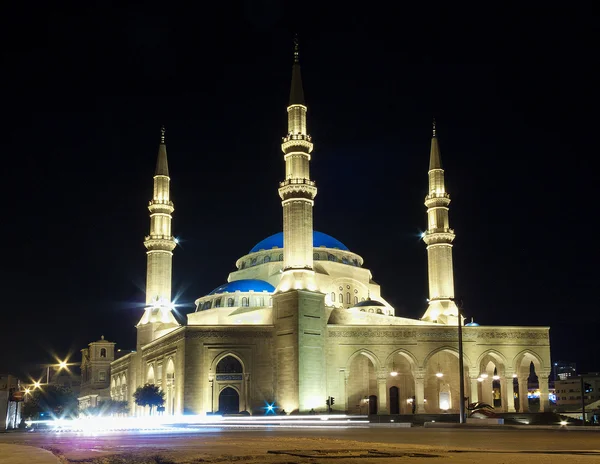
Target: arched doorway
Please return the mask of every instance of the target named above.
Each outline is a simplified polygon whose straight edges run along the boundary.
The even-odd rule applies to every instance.
[[[426,360],[424,382],[424,405],[425,413],[431,413],[436,414],[449,412],[450,413],[458,413],[460,406],[460,396],[459,391],[460,379],[459,366],[457,352],[449,349],[442,349],[430,355]],[[463,369],[463,381],[465,378],[465,370]],[[464,365],[468,365],[466,361]]]
[[[234,388],[230,387],[226,387],[219,393],[219,413],[224,414],[234,414],[239,413],[239,394]]]
[[[376,395],[370,395],[368,399],[369,399],[369,415],[376,415],[378,410],[377,397]]]
[[[348,410],[350,413],[361,414],[371,413],[370,397],[378,393],[378,387],[376,374],[376,370],[372,356],[368,353],[361,352],[353,358],[348,365],[347,400]]]
[[[216,363],[214,367],[215,371],[213,382],[209,385],[212,391],[211,396],[212,411],[231,414],[246,410],[248,406],[248,391],[249,393],[248,377],[242,359],[234,354],[226,354],[223,356],[215,359]]]
[[[400,412],[399,395],[399,391],[398,387],[394,386],[389,389],[389,396],[390,414],[399,414]]]

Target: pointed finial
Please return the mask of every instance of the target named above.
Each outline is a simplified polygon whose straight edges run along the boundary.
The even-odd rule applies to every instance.
[[[433,131],[433,137],[436,137],[436,121],[434,117],[433,119],[433,125],[432,123]]]
[[[294,39],[294,63],[299,63],[299,42],[298,35],[296,32]]]
[[[161,128],[161,140],[160,138],[161,144],[165,144],[165,133],[166,131],[164,125],[162,125]]]

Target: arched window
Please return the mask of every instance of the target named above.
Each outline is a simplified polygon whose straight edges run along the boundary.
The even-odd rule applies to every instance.
[[[106,358],[107,353],[105,348],[101,348],[100,353],[100,357],[105,358]]]
[[[227,302],[227,306],[229,307],[233,307],[234,305],[234,298],[228,298]]]
[[[349,262],[347,257],[343,257],[342,259],[342,263],[344,264],[348,264]]]
[[[249,305],[249,298],[247,297],[243,297],[242,300],[242,306],[244,307],[248,307]]]
[[[344,299],[343,301],[343,295],[341,292],[339,295],[339,302],[342,303],[343,303]]]
[[[319,257],[319,253],[313,253],[313,258],[314,260],[318,260],[320,259]]]
[[[356,295],[354,298],[354,303],[355,305],[358,304],[358,298]]]
[[[334,304],[335,301],[335,292],[332,292],[331,295],[331,299]]]
[[[251,264],[251,266],[255,266],[257,261],[257,258],[253,258]]]
[[[346,294],[346,303],[349,304],[351,303],[350,294],[348,291]]]
[[[270,256],[269,257],[268,255],[264,257],[263,262],[266,263],[270,262],[271,259]]]
[[[383,314],[383,311],[381,309],[377,309],[377,314]]]
[[[258,303],[259,303],[258,306],[262,306],[260,307],[264,306],[264,297],[260,297]]]
[[[202,309],[205,310],[210,309],[211,307],[212,302],[211,301],[208,301],[204,302]]]
[[[221,307],[221,304],[222,298],[220,297],[214,300],[214,307],[217,308]]]
[[[273,302],[272,298],[269,298],[269,307],[272,307],[273,303]]]
[[[283,261],[283,254],[279,254],[278,259],[279,261]]]
[[[336,259],[334,255],[332,254],[328,254],[328,260],[334,262],[336,261]]]
[[[358,267],[359,265],[358,261],[357,259],[353,259],[353,265]]]
[[[247,263],[243,262],[241,263],[241,267],[239,268],[244,269],[245,269],[246,265],[246,264]]]
[[[243,373],[243,368],[239,360],[232,356],[226,356],[219,361],[216,367],[216,373],[218,374],[223,373],[227,374],[236,373]]]

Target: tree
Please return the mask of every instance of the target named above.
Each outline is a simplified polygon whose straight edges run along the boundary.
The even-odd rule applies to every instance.
[[[43,387],[33,392],[30,397],[26,398],[23,406],[22,417],[41,419],[61,418],[78,415],[78,402],[77,398],[70,389],[59,385],[44,385]]]
[[[163,406],[165,401],[164,399],[165,393],[161,390],[159,386],[152,384],[146,384],[142,387],[138,387],[133,394],[134,399],[136,404],[140,406],[150,406],[150,414],[152,414],[153,406]]]
[[[103,416],[120,415],[124,415],[128,414],[129,410],[129,406],[127,401],[119,401],[108,399],[109,400],[100,401],[97,406],[88,408],[84,411],[88,414]]]

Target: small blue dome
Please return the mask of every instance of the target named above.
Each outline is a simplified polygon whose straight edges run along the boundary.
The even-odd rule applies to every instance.
[[[341,242],[333,237],[321,232],[313,231],[313,248],[323,247],[335,249],[336,248],[346,251],[350,250]],[[253,247],[249,252],[252,253],[262,250],[269,250],[275,247],[283,248],[283,232],[279,232],[262,240]]]
[[[243,279],[241,280],[233,281],[222,285],[216,288],[208,294],[210,295],[217,294],[227,292],[232,293],[236,291],[247,292],[251,291],[258,292],[266,291],[269,292],[275,292],[275,287],[267,282],[262,280],[252,279]]]
[[[465,323],[465,327],[478,327],[479,325],[479,324],[475,322],[471,322],[466,324]]]
[[[378,301],[369,299],[369,300],[362,301],[354,305],[353,307],[357,307],[376,306],[381,306],[381,307],[385,306],[384,304]]]

